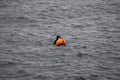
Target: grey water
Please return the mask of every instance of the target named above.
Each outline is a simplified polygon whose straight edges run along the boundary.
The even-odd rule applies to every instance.
[[[0,80],[120,80],[120,0],[0,0]],[[65,39],[67,40],[67,45],[59,47],[52,45],[57,35],[61,35]]]

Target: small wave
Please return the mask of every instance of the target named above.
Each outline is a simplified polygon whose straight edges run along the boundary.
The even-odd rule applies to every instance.
[[[67,79],[70,80],[87,80],[82,76],[67,76]]]
[[[19,76],[24,77],[30,76],[31,74],[26,72],[25,70],[20,70],[16,72]]]
[[[0,67],[5,67],[12,66],[16,65],[16,63],[7,61],[0,61]]]
[[[91,80],[99,80],[100,76],[99,78],[99,75],[95,74],[91,74],[88,78]]]
[[[72,24],[72,27],[75,28],[86,28],[82,25],[80,24]]]
[[[6,4],[0,2],[0,9],[8,7]]]
[[[120,57],[118,56],[119,57],[115,56],[117,57],[107,57],[110,59],[114,60],[115,62],[119,62],[120,61]]]
[[[32,75],[23,70],[17,70],[19,71],[11,70],[13,71],[9,70],[1,70],[0,75],[0,79],[7,79],[8,80],[8,78],[11,79],[13,78],[17,80],[17,79],[21,78],[25,77],[23,78],[28,77]]]
[[[25,16],[16,16],[4,15],[0,15],[0,23],[6,23],[4,24],[9,23],[34,23],[38,21]]]
[[[34,79],[45,80],[50,80],[50,77],[49,76],[41,75],[36,75],[32,78]]]
[[[15,21],[16,19],[16,22],[20,22],[24,23],[29,22],[27,23],[33,22],[31,23],[37,22],[37,21],[25,16],[18,16],[20,17],[16,17]]]

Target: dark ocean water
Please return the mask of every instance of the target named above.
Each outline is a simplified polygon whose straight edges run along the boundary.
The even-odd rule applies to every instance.
[[[120,80],[120,0],[0,0],[0,80]],[[53,45],[56,35],[60,35],[67,40],[67,46],[63,47],[57,47]]]

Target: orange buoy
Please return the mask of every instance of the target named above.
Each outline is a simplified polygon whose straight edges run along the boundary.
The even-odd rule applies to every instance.
[[[65,47],[66,43],[66,40],[59,36],[57,36],[55,41],[54,42],[55,45],[58,46],[64,45]]]

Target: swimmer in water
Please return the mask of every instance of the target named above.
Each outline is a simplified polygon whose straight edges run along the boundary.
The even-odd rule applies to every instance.
[[[64,39],[60,36],[56,36],[56,40],[54,41],[54,45],[59,46],[63,46],[61,45],[66,46],[66,40]]]

